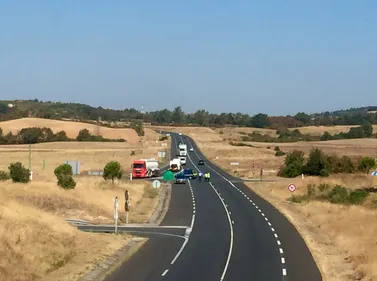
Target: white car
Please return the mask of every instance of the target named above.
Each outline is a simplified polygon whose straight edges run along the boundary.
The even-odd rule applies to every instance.
[[[179,136],[182,136],[182,133],[179,133]]]
[[[190,151],[193,152],[195,150],[192,148],[190,148]]]

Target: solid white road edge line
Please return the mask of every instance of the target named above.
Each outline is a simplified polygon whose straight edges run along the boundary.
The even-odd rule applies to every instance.
[[[173,259],[170,264],[173,265],[183,251],[185,247],[188,242],[190,235],[187,239],[186,237],[185,240],[180,249],[176,255]],[[193,213],[191,223],[191,228],[192,230],[194,225],[195,219],[195,213]],[[190,188],[191,190],[192,188],[190,181],[188,181]]]

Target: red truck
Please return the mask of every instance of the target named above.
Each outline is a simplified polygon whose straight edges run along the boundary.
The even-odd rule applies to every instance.
[[[157,160],[153,158],[151,159],[142,159],[134,160],[133,164],[132,165],[132,177],[135,178],[144,178],[155,177],[159,176],[159,165]]]

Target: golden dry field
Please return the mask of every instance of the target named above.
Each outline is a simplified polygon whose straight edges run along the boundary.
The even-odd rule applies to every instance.
[[[168,131],[180,132],[192,137],[196,142],[201,150],[209,159],[229,172],[245,178],[253,178],[252,166],[254,162],[256,168],[255,177],[259,177],[259,167],[263,165],[266,178],[275,178],[277,182],[247,183],[248,186],[277,207],[295,226],[304,238],[310,249],[321,271],[325,281],[377,280],[377,242],[376,238],[377,228],[377,194],[371,194],[362,206],[350,206],[331,204],[327,202],[311,201],[303,204],[291,203],[287,201],[290,195],[287,186],[293,182],[298,188],[295,195],[306,193],[308,184],[328,183],[333,185],[339,184],[348,188],[377,187],[377,177],[362,174],[342,175],[333,175],[328,178],[318,178],[312,177],[293,179],[276,179],[276,173],[284,161],[284,157],[276,157],[274,147],[279,146],[282,151],[287,152],[297,149],[303,151],[308,155],[311,149],[317,147],[329,154],[334,154],[339,156],[346,155],[356,158],[362,156],[368,156],[377,157],[377,139],[360,139],[319,142],[275,143],[244,142],[252,147],[242,146],[244,147],[230,146],[229,141],[239,140],[240,136],[239,132],[251,133],[254,128],[219,128],[215,129],[190,127],[170,128],[160,128]],[[332,133],[347,132],[350,127],[343,126],[341,127],[311,127],[299,128],[302,133],[318,134],[328,131]],[[240,166],[231,166],[230,162],[239,162]],[[254,129],[260,132],[269,133],[265,130]],[[273,136],[274,131],[269,132]]]
[[[97,134],[98,130],[98,126],[92,124],[70,121],[64,121],[48,119],[38,118],[22,118],[13,120],[0,122],[0,126],[3,130],[4,135],[10,132],[10,131],[14,134],[18,133],[22,128],[33,127],[46,127],[51,129],[55,133],[61,131],[65,131],[69,138],[76,138],[80,130],[84,129],[88,129],[91,134]],[[118,139],[123,138],[129,143],[134,144],[139,142],[140,138],[135,131],[136,130],[125,128],[114,128],[100,127],[99,131],[101,135],[105,138],[114,139]]]
[[[155,141],[160,135],[146,128],[146,135],[136,143],[91,143],[77,142],[36,144],[31,146],[31,168],[33,172],[33,181],[27,184],[17,184],[10,181],[0,181],[0,251],[2,255],[0,262],[0,280],[17,281],[41,280],[46,281],[59,280],[63,281],[74,280],[92,268],[106,257],[112,254],[130,240],[130,236],[119,236],[108,234],[94,234],[82,232],[66,223],[63,219],[70,218],[89,220],[99,223],[113,223],[113,200],[116,195],[120,198],[120,218],[124,217],[123,206],[125,189],[129,190],[132,209],[129,216],[129,222],[146,222],[157,205],[159,192],[153,189],[150,183],[142,181],[122,181],[112,184],[104,181],[102,177],[84,175],[91,170],[102,170],[106,163],[113,160],[119,161],[126,171],[130,171],[133,159],[157,157],[157,152],[162,150],[161,143]],[[80,160],[82,175],[74,177],[78,184],[74,190],[64,190],[58,187],[53,171],[59,165],[66,160]],[[2,145],[0,149],[0,170],[7,170],[8,165],[12,162],[20,161],[28,168],[28,145]],[[51,127],[54,131],[62,128]],[[45,169],[43,169],[43,161],[45,161]]]

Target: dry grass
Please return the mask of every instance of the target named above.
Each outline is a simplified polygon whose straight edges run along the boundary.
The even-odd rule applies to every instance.
[[[366,175],[344,175],[340,176],[332,176],[326,179],[321,179],[309,177],[303,180],[299,179],[289,179],[273,183],[254,184],[248,183],[251,188],[272,203],[287,216],[302,234],[313,254],[324,276],[326,281],[361,280],[355,278],[364,276],[366,280],[377,281],[377,257],[375,253],[377,249],[377,241],[375,237],[377,230],[377,223],[375,219],[377,210],[358,206],[346,206],[336,205],[325,202],[318,202],[314,201],[302,204],[289,204],[286,199],[291,195],[287,189],[288,184],[292,182],[296,184],[297,188],[296,195],[306,193],[307,184],[317,184],[321,183],[340,184],[349,188],[369,187],[377,185],[377,179]],[[369,205],[372,200],[377,207],[377,196],[373,193],[365,205]]]
[[[48,127],[55,133],[59,131],[66,131],[68,138],[76,138],[80,130],[84,129],[88,129],[92,134],[98,134],[98,126],[91,124],[78,122],[66,121],[55,120],[39,118],[23,118],[21,119],[12,120],[8,121],[0,122],[0,126],[3,130],[4,134],[6,134],[10,131],[15,134],[19,132],[22,128],[31,127]],[[135,130],[126,128],[118,129],[114,128],[100,127],[99,134],[105,138],[116,139],[124,138],[127,142],[136,144],[140,139]]]
[[[321,135],[326,131],[333,135],[334,134],[341,133],[341,132],[345,133],[349,131],[351,127],[358,127],[357,125],[355,126],[329,126],[331,127],[325,126],[312,126],[300,127],[292,129],[290,130],[299,129],[302,134],[319,135]],[[373,125],[373,129],[374,133],[375,133],[377,129],[377,125]]]
[[[2,227],[0,231],[0,250],[2,254],[0,265],[0,280],[39,280],[44,276],[43,280],[74,280],[78,276],[87,271],[101,260],[121,247],[130,237],[121,236],[83,233],[65,223],[63,218],[78,218],[103,223],[111,223],[113,212],[113,200],[116,195],[120,198],[120,216],[124,217],[123,206],[124,190],[129,189],[132,209],[130,213],[130,222],[146,222],[158,202],[158,196],[150,199],[145,191],[146,183],[119,183],[114,186],[99,179],[79,178],[76,189],[67,191],[60,189],[54,183],[42,182],[44,183],[33,182],[25,185],[6,182],[0,184],[0,219]]]
[[[130,190],[131,210],[129,217],[130,223],[137,222],[146,222],[158,203],[158,194],[151,190],[150,184],[142,181],[122,181],[114,185],[107,183],[100,177],[79,175],[74,177],[78,184],[74,190],[63,190],[57,187],[53,170],[66,160],[79,160],[81,164],[81,171],[96,170],[101,170],[108,161],[115,160],[119,161],[126,171],[130,171],[130,165],[135,158],[143,158],[157,157],[157,152],[161,150],[161,142],[155,142],[156,133],[150,130],[146,130],[146,135],[141,142],[135,144],[123,143],[53,143],[37,144],[32,146],[32,170],[34,174],[34,180],[27,184],[16,184],[9,182],[0,182],[0,251],[2,255],[0,262],[0,280],[14,281],[39,280],[47,281],[58,280],[64,281],[75,280],[94,266],[101,260],[113,253],[127,242],[131,237],[100,234],[92,234],[79,231],[65,222],[63,218],[75,218],[93,221],[100,223],[111,223],[113,219],[113,200],[116,195],[120,198],[120,216],[124,217],[123,206],[125,189]],[[26,167],[28,163],[28,146],[22,145],[0,146],[0,170],[6,170],[10,162],[21,161]],[[42,161],[46,160],[46,167],[43,171]],[[133,150],[137,155],[130,155]]]

